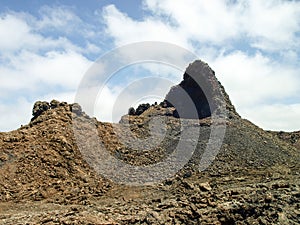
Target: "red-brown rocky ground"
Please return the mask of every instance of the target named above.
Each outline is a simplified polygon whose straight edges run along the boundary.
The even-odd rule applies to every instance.
[[[86,163],[76,145],[72,130],[72,118],[71,105],[63,104],[56,108],[47,110],[29,124],[15,131],[0,134],[0,200],[0,224],[300,224],[299,150],[285,140],[279,139],[276,134],[266,132],[247,121],[240,119],[233,119],[227,122],[227,130],[223,145],[217,158],[211,166],[203,172],[198,172],[192,160],[174,177],[160,183],[147,186],[136,187],[117,184],[100,176]],[[127,163],[143,164],[163,155],[166,151],[157,149],[151,152],[140,154],[137,159],[137,151],[124,150],[115,135],[111,124],[97,122],[100,136],[112,154],[118,150]],[[145,116],[130,116],[131,128],[137,135],[146,135],[147,121],[149,117]],[[209,131],[209,120],[202,120],[199,126],[204,133]],[[177,118],[169,118],[169,124],[174,131],[179,124]],[[83,115],[82,121],[96,121]],[[177,137],[170,132],[168,142]],[[199,139],[200,147],[207,137],[203,137]],[[119,129],[126,125],[120,124]]]
[[[14,131],[0,134],[0,224],[12,225],[21,224],[218,224],[222,225],[241,224],[279,224],[300,224],[300,136],[299,132],[290,133],[265,131],[246,120],[239,117],[224,90],[221,86],[228,112],[225,136],[216,158],[205,171],[199,171],[199,165],[211,134],[212,124],[211,111],[202,112],[203,119],[177,118],[176,109],[166,103],[140,109],[138,115],[125,115],[118,124],[102,123],[82,112],[78,104],[60,103],[54,100],[50,103],[40,102],[35,104],[33,112],[34,117],[30,123]],[[117,170],[111,170],[111,177],[104,177],[101,171],[95,172],[93,163],[100,156],[93,138],[95,134],[108,154],[129,165],[142,166],[160,162],[173,152],[179,142],[183,129],[181,125],[184,120],[191,127],[199,129],[200,135],[195,135],[194,130],[186,129],[185,147],[196,142],[196,149],[187,164],[173,176],[159,182],[146,185],[135,186],[117,183],[114,176],[131,179],[135,174]],[[190,65],[190,71],[209,73],[209,81],[212,86],[214,110],[219,110],[220,99],[218,95],[217,81],[212,70],[200,60]],[[157,129],[152,137],[149,131],[153,120],[165,121],[166,134],[158,146],[149,149],[150,143],[155,141]],[[184,80],[180,85],[189,93],[195,93],[195,85],[185,73]],[[135,140],[150,140],[139,144],[138,149],[128,147]],[[207,107],[207,101],[202,100],[195,103],[199,109]],[[152,179],[163,176],[167,171],[159,170]],[[180,87],[174,87],[170,99],[177,99],[176,91]],[[79,142],[74,132],[85,138]],[[184,111],[184,104],[177,101]]]

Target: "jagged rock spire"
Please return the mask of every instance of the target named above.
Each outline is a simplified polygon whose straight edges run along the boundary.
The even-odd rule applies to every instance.
[[[239,116],[231,102],[224,88],[217,79],[214,72],[208,65],[208,64],[200,60],[196,60],[188,66],[183,76],[183,80],[179,85],[173,86],[161,104],[165,107],[176,107],[177,114],[173,114],[178,117],[185,118],[203,118],[211,116],[213,113],[220,114],[220,109],[222,108],[227,110],[229,117],[239,117]],[[195,106],[191,107],[191,101],[188,103],[187,94],[192,101]],[[225,104],[225,106],[221,107],[221,104]],[[196,108],[196,115],[194,112]]]

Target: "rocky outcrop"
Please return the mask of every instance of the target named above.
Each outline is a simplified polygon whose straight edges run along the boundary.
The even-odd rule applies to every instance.
[[[144,104],[140,104],[135,111],[135,115],[140,115],[148,109],[150,108],[150,104],[148,103]]]
[[[38,117],[45,112],[50,109],[54,109],[60,106],[64,106],[69,105],[65,102],[60,102],[56,100],[52,100],[50,103],[46,101],[39,101],[35,102],[34,106],[33,107],[32,114],[33,116],[32,120],[34,120]]]
[[[279,132],[272,131],[268,131],[279,138],[284,141],[300,150],[300,131],[288,132],[279,131]]]
[[[35,118],[42,114],[43,112],[48,110],[49,108],[50,110],[50,104],[48,102],[44,101],[37,101],[34,105],[32,113],[33,117]]]
[[[173,86],[167,95],[165,99],[161,104],[164,107],[175,107],[176,111],[174,115],[176,117],[196,119],[197,118],[201,119],[203,118],[210,117],[214,113],[219,114],[223,113],[224,109],[228,111],[231,117],[239,117],[227,94],[226,93],[224,88],[217,79],[213,70],[207,64],[200,60],[196,60],[188,66],[183,76],[183,80],[180,84]],[[196,113],[192,112],[196,110]]]
[[[84,113],[86,112],[83,112],[81,106],[77,103],[69,104],[66,102],[60,102],[56,100],[52,100],[50,103],[46,101],[38,101],[34,104],[32,112],[33,118],[32,117],[31,121],[36,121],[39,116],[40,116],[49,110],[51,110],[55,109],[59,107],[67,107],[67,108],[78,116],[84,115],[84,116],[88,118],[89,116]]]
[[[230,118],[239,118],[239,116],[229,98],[229,97],[224,88],[217,79],[213,70],[204,62],[200,60],[196,60],[188,66],[183,76],[183,79],[180,84],[173,86],[167,94],[164,100],[159,105],[155,104],[151,106],[159,110],[162,112],[161,108],[168,108],[172,109],[172,113],[164,114],[167,116],[172,116],[178,118],[197,119],[201,119],[209,117],[213,114],[218,115],[225,114]],[[128,115],[141,115],[150,108],[150,104],[140,104],[136,110],[131,107],[129,111]]]

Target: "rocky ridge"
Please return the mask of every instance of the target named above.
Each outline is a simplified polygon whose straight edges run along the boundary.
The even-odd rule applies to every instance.
[[[172,88],[161,104],[143,105],[133,113],[122,118],[119,124],[102,123],[84,113],[79,105],[55,101],[49,102],[37,102],[33,109],[33,117],[30,123],[15,131],[0,134],[0,224],[223,224],[300,224],[299,150],[299,132],[289,133],[267,132],[239,116],[224,89],[217,80],[214,73],[208,65],[198,60],[188,66],[183,80],[179,85]],[[187,144],[197,141],[196,149],[188,163],[175,175],[161,182],[143,186],[128,186],[116,183],[96,172],[79,150],[74,134],[74,119],[79,121],[80,129],[87,137],[92,136],[91,126],[95,127],[99,137],[108,152],[117,159],[131,165],[149,165],[162,160],[173,152],[181,134],[181,121],[178,117],[183,109],[183,120],[200,129],[200,135],[194,140],[187,140]],[[205,171],[199,171],[199,163],[209,139],[212,121],[210,116],[214,113],[218,114],[219,92],[223,93],[228,114],[225,137],[219,153],[211,165]],[[149,131],[152,119],[164,119],[166,126],[166,134],[160,144],[152,148],[148,146],[152,140]],[[180,101],[180,89],[185,90],[194,101],[200,119],[189,118],[189,112],[184,111],[184,103]],[[146,139],[150,141],[138,147],[143,150],[127,147],[131,144],[120,140],[131,140]],[[94,146],[87,140],[82,144],[93,152]],[[189,74],[201,81],[201,87],[197,87]],[[129,177],[134,174],[122,174]],[[211,106],[208,111],[207,104]]]

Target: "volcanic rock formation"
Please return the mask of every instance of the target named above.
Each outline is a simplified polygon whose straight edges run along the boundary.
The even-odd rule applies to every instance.
[[[209,117],[214,113],[221,113],[222,103],[225,108],[233,112],[237,115],[237,114],[222,85],[218,81],[213,70],[205,63],[200,60],[197,60],[188,66],[183,76],[183,80],[180,84],[173,87],[171,89],[167,95],[162,105],[166,107],[175,107],[176,109],[175,116],[177,117],[195,119],[199,118],[200,119],[207,117]],[[192,108],[189,101],[186,100],[189,98],[193,101],[192,102],[195,107],[196,113],[192,113]]]
[[[172,114],[167,115],[172,116],[179,118],[194,119],[200,119],[209,117],[213,114],[221,114],[226,112],[230,118],[239,116],[231,102],[227,93],[226,93],[224,88],[217,79],[214,71],[210,68],[208,64],[200,60],[196,60],[188,66],[183,76],[183,79],[180,84],[173,86],[167,94],[164,101],[159,104],[164,108],[173,108]],[[129,115],[140,115],[145,111],[150,108],[150,104],[141,104],[135,111],[131,108]]]
[[[299,206],[300,190],[299,181],[300,157],[299,132],[290,133],[265,131],[238,115],[223,88],[208,65],[198,60],[189,65],[180,84],[172,88],[162,103],[152,105],[144,104],[136,110],[131,109],[129,115],[123,116],[120,124],[103,123],[86,115],[79,105],[56,101],[35,103],[33,110],[33,117],[29,124],[14,131],[0,134],[0,224],[165,224],[217,224],[221,225],[236,224],[300,224],[300,210]],[[128,186],[115,182],[114,175],[134,179],[140,169],[159,162],[176,152],[176,147],[182,140],[187,150],[190,145],[195,145],[195,151],[190,155],[183,156],[189,158],[188,162],[173,176],[159,182],[140,186]],[[215,159],[205,171],[199,171],[199,164],[206,150],[211,137],[213,116],[223,118],[224,108],[226,109],[226,132],[223,142]],[[105,176],[92,165],[89,160],[97,160],[97,147],[89,138],[96,134],[99,142],[112,157],[137,168],[130,173],[112,168],[110,177]],[[152,146],[161,130],[150,129],[154,118],[165,122],[166,134],[157,145]],[[164,175],[167,171],[162,169],[144,179],[150,180]],[[79,143],[73,133],[77,130],[87,138]],[[189,111],[190,104],[184,105],[189,97],[196,110]],[[199,129],[199,134],[195,136],[194,128]],[[182,122],[189,126],[182,129]],[[83,153],[80,147],[88,151]],[[185,140],[181,137],[186,132]],[[220,125],[214,124],[215,129]],[[131,145],[136,141],[138,145]]]

